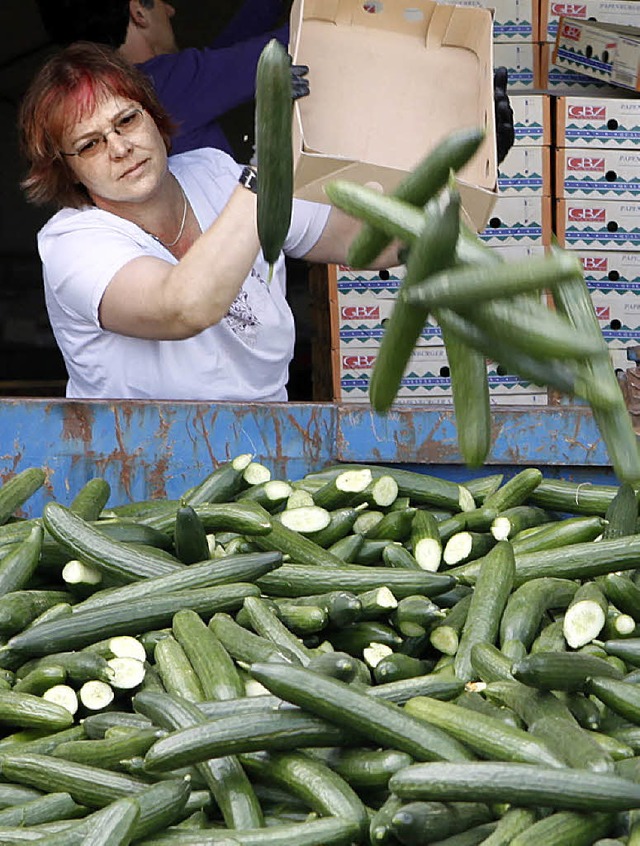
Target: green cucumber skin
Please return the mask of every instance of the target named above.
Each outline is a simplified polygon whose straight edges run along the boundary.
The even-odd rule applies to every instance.
[[[43,469],[34,467],[23,470],[0,486],[0,525],[5,524],[18,508],[22,505],[37,491],[45,484],[46,475]]]
[[[98,592],[87,599],[74,605],[72,613],[77,614],[81,612],[126,602],[132,603],[153,595],[160,595],[177,591],[215,587],[241,582],[251,582],[279,567],[282,562],[282,554],[275,551],[240,554],[221,559],[210,560],[191,565],[173,573]]]
[[[117,634],[137,634],[170,624],[174,614],[183,608],[190,608],[198,613],[212,615],[217,612],[239,607],[246,596],[257,596],[260,592],[256,584],[238,583],[214,588],[171,593],[166,596],[153,596],[135,603],[122,603],[102,609],[92,610],[31,628],[11,638],[7,645],[0,650],[0,664],[22,664],[25,658],[79,648]]]
[[[182,569],[183,565],[176,561],[175,565],[167,560],[163,560],[127,545],[108,538],[96,528],[63,506],[55,502],[50,502],[45,505],[43,512],[44,527],[73,558],[78,558],[97,567],[102,572],[123,582],[129,582],[154,576],[166,574],[174,570]]]
[[[446,347],[450,373],[456,424],[458,446],[465,465],[471,468],[477,468],[483,465],[490,449],[492,432],[489,387],[485,356],[466,344],[453,333],[441,326],[443,341]]]
[[[404,713],[402,709],[392,703],[375,699],[349,685],[317,674],[303,668],[279,664],[253,664],[250,669],[251,674],[274,694],[342,727],[351,729],[373,739],[379,744],[407,752],[417,759],[427,759],[468,760],[472,757],[466,748],[442,732],[426,725]]]
[[[560,609],[566,608],[575,594],[578,586],[575,582],[568,579],[542,578],[526,582],[513,592],[508,600],[500,622],[500,641],[502,647],[509,640],[520,640],[528,650],[540,627],[543,615],[549,608]]]
[[[392,196],[405,202],[421,208],[430,200],[446,185],[452,170],[456,172],[468,162],[478,149],[484,136],[482,131],[474,128],[462,130],[451,134],[436,146],[397,186]],[[350,246],[348,256],[348,262],[352,267],[360,268],[369,266],[392,240],[373,226],[366,224]]]
[[[271,39],[264,48],[259,59],[256,74],[256,149],[259,165],[257,208],[257,221],[259,238],[265,260],[271,265],[277,261],[290,225],[293,197],[292,99],[291,73],[289,59],[286,51],[276,39]]]
[[[513,587],[515,571],[515,563],[511,545],[506,541],[499,541],[483,560],[461,635],[458,649],[454,657],[454,668],[456,676],[465,682],[472,680],[474,673],[471,658],[471,652],[474,645],[480,643],[494,643],[497,639],[501,617]]]
[[[176,514],[174,536],[174,543],[176,555],[180,562],[186,565],[190,565],[211,558],[207,540],[206,532],[201,519],[194,508],[188,505],[184,505],[179,508]]]
[[[289,597],[296,597],[338,590],[344,590],[358,594],[373,589],[387,586],[398,599],[415,594],[434,597],[449,590],[455,586],[455,579],[448,574],[430,573],[426,571],[371,567],[363,565],[348,565],[324,570],[318,567],[293,564],[283,564],[279,569],[258,579],[257,584],[266,595]]]
[[[383,413],[389,410],[397,394],[410,357],[428,316],[428,310],[414,304],[408,304],[402,296],[402,292],[418,282],[447,267],[453,263],[459,228],[460,208],[458,194],[452,194],[444,210],[437,210],[425,218],[425,225],[419,238],[414,243],[409,254],[406,273],[399,296],[395,301],[393,310],[386,325],[371,377],[369,388],[370,401],[375,411]]]
[[[250,828],[263,826],[263,815],[253,788],[237,758],[233,755],[206,760],[195,765],[198,774],[202,777],[221,812],[226,825],[230,828],[246,827]],[[135,711],[147,717],[155,724],[170,731],[196,726],[206,720],[197,705],[160,692],[142,691],[134,696],[133,705]]]
[[[622,811],[640,807],[640,786],[617,776],[570,769],[552,769],[537,765],[514,763],[476,761],[461,763],[436,763],[414,764],[393,775],[389,782],[389,789],[405,800],[424,799],[448,802],[462,801],[505,802],[524,807],[548,806],[559,810],[592,811]]]

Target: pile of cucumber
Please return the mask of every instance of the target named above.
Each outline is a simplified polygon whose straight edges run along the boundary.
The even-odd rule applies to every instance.
[[[223,464],[175,501],[153,500],[113,505],[107,481],[94,477],[66,504],[48,500],[39,518],[19,518],[22,505],[46,483],[40,467],[21,471],[0,488],[0,844],[35,842],[56,846],[109,844],[263,846],[415,846],[640,844],[640,537],[637,490],[629,484],[599,485],[544,478],[540,469],[524,468],[507,480],[498,474],[456,482],[404,469],[361,464],[329,466],[296,480],[277,479],[248,453]]]
[[[325,187],[332,204],[364,222],[363,228],[350,247],[348,261],[353,268],[370,267],[395,238],[405,247],[400,251],[407,270],[382,339],[369,387],[371,405],[377,412],[387,413],[397,395],[411,355],[430,314],[439,323],[447,353],[460,452],[468,467],[481,467],[491,446],[491,418],[486,360],[494,360],[513,375],[566,396],[580,398],[591,407],[618,478],[632,482],[640,479],[640,455],[634,430],[590,298],[578,257],[555,246],[548,255],[505,263],[495,249],[487,248],[466,222],[453,176],[474,156],[484,136],[480,130],[460,130],[445,138],[404,178],[390,196],[346,180],[334,180]]]

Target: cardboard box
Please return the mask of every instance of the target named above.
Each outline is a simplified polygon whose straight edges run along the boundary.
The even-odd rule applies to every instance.
[[[551,198],[547,196],[499,196],[488,225],[479,236],[483,242],[489,246],[534,245],[549,245],[551,237]]]
[[[406,368],[398,393],[398,399],[411,399],[428,403],[445,399],[451,402],[451,382],[445,346],[430,346],[415,349]],[[358,351],[339,349],[337,366],[340,383],[340,400],[345,401],[353,401],[367,399],[370,380],[378,351],[377,348],[364,348]],[[500,395],[512,398],[512,402],[519,402],[517,398],[529,395],[539,395],[544,393],[543,389],[517,377],[506,373],[493,362],[488,362],[487,370],[491,395]]]
[[[541,244],[535,245],[529,245],[518,244],[514,245],[502,245],[492,246],[491,249],[497,253],[504,262],[517,261],[535,256],[542,256],[547,252],[548,248]]]
[[[556,142],[558,147],[603,147],[619,149],[640,148],[640,99],[622,97],[618,92],[615,97],[598,97],[582,96],[558,97],[556,103],[557,114]],[[640,5],[638,11],[640,15]]]
[[[514,129],[516,144],[535,145],[550,145],[552,136],[551,129],[551,97],[547,94],[534,94],[510,93],[509,97],[514,116]]]
[[[377,297],[367,293],[353,293],[340,297],[337,305],[338,317],[338,338],[334,345],[338,345],[345,351],[366,347],[377,348],[381,342],[385,329],[385,324],[391,315],[396,301],[394,298]],[[425,346],[442,345],[441,329],[433,319],[429,318],[426,322],[416,346]]]
[[[597,289],[603,291],[632,291],[640,293],[640,252],[598,251],[580,251],[579,256],[584,269],[584,278],[589,288]]]
[[[490,391],[489,401],[491,406],[527,407],[534,406],[545,406],[549,404],[549,398],[546,392],[539,393],[499,394]],[[444,396],[438,397],[431,395],[426,398],[420,395],[409,397],[397,397],[394,401],[394,406],[404,406],[423,407],[440,406],[453,409],[453,403],[452,396]],[[369,397],[345,395],[339,401],[344,404],[349,405],[356,404],[369,405]]]
[[[640,28],[610,24],[594,21],[582,21],[576,18],[561,17],[553,52],[553,60],[555,64],[622,88],[640,91]]]
[[[554,60],[554,44],[544,42],[541,46],[541,86],[552,93],[559,96],[564,95],[578,94],[590,96],[620,96],[620,89],[604,81],[600,81],[568,67],[555,65]]]
[[[498,191],[500,196],[537,195],[548,195],[552,194],[551,171],[551,156],[549,147],[524,145],[516,143],[511,149],[503,162],[499,165],[498,178]]]
[[[621,150],[586,148],[562,148],[556,152],[556,196],[567,198],[575,197],[617,199],[640,199],[640,150]]]
[[[463,207],[477,230],[483,228],[495,202],[497,174],[493,90],[492,14],[488,9],[441,5],[433,0],[412,0],[411,9],[396,3],[363,3],[359,0],[294,0],[291,16],[291,51],[294,62],[313,67],[311,94],[295,101],[293,135],[296,197],[326,202],[323,185],[336,177],[361,183],[376,182],[388,193],[432,148],[455,130],[479,126],[486,128],[486,137],[477,153],[459,174]]]
[[[337,265],[336,282],[339,303],[341,298],[354,294],[367,294],[373,299],[382,298],[387,299],[392,298],[397,294],[406,271],[405,266],[373,271],[362,271],[343,266]]]
[[[568,249],[585,250],[619,250],[625,252],[640,250],[640,202],[605,200],[570,199],[557,201],[556,232],[560,245]]]
[[[541,6],[539,15],[540,29],[539,40],[553,42],[556,37],[559,21],[562,16],[583,20],[594,20],[618,25],[637,26],[640,15],[640,11],[637,4],[638,0],[579,0],[579,2],[558,2],[558,0],[541,0]]]
[[[496,67],[503,66],[508,69],[508,92],[516,94],[542,88],[541,66],[540,59],[540,44],[531,42],[514,44],[508,43],[494,43],[494,61]]]
[[[603,336],[609,345],[615,347],[624,347],[640,344],[640,296],[636,291],[626,292],[603,292],[591,289],[591,297]]]
[[[448,5],[470,6],[481,8],[488,8],[493,10],[493,37],[494,43],[534,42],[538,40],[539,22],[539,6],[537,0],[483,0],[442,0]]]

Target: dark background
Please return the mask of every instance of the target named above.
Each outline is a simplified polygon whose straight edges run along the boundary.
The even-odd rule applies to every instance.
[[[44,32],[33,0],[3,0],[0,4],[0,204],[0,396],[63,396],[66,373],[50,329],[42,291],[41,268],[36,246],[36,233],[53,211],[27,205],[18,184],[25,171],[18,150],[16,123],[19,103],[31,77],[54,50]],[[307,267],[303,262],[288,261],[289,297],[296,321],[298,341],[290,373],[289,394],[294,401],[312,399],[311,374],[310,307],[307,289]],[[205,46],[218,29],[231,17],[238,5],[237,0],[175,0],[174,27],[180,46]],[[253,131],[253,103],[237,109],[224,120],[224,128],[240,162],[247,160],[251,154]]]

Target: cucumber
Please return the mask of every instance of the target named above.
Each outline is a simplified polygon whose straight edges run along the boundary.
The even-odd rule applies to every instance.
[[[594,484],[590,482],[577,483],[562,479],[544,478],[528,498],[530,503],[551,511],[565,512],[571,514],[592,515],[604,517],[611,502],[619,491],[619,486],[615,485]]]
[[[609,539],[633,535],[636,531],[636,526],[638,518],[638,495],[633,486],[626,482],[621,485],[605,513],[605,518],[608,523],[603,533],[603,539]]]
[[[563,624],[563,632],[568,645],[573,649],[583,646],[597,638],[605,625],[608,606],[608,602],[597,582],[585,582],[579,587],[569,604],[564,615]]]
[[[347,469],[360,469],[365,468],[371,471],[373,478],[383,475],[390,475],[397,483],[399,496],[408,496],[413,503],[442,508],[454,512],[474,510],[475,506],[474,499],[464,486],[450,480],[414,471],[392,467],[383,468],[366,464],[338,464],[310,474],[304,478],[308,481],[322,479],[326,481]]]
[[[230,585],[171,593],[164,596],[154,596],[131,603],[123,603],[96,610],[89,610],[67,618],[28,629],[10,639],[7,645],[0,649],[0,663],[20,664],[27,657],[47,654],[86,646],[109,635],[137,633],[169,624],[174,614],[182,608],[189,608],[204,615],[239,607],[246,596],[259,594],[259,588],[253,584],[238,583]]]
[[[108,502],[110,496],[111,490],[109,483],[104,479],[100,477],[95,477],[86,482],[74,497],[68,508],[83,519],[89,521],[95,521],[99,519]]]
[[[28,589],[12,591],[0,597],[0,636],[8,636],[20,632],[32,623],[35,623],[40,616],[49,609],[64,605],[71,611],[71,604],[75,600],[69,592],[58,590],[48,590]]]
[[[532,293],[550,286],[554,287],[582,272],[582,268],[578,258],[563,252],[558,254],[497,263],[480,267],[475,264],[471,266],[457,266],[444,271],[406,291],[404,295],[407,301],[431,310],[442,307],[458,310],[464,310],[491,299],[509,297],[519,293]]]
[[[343,778],[319,760],[301,751],[286,753],[270,753],[266,756],[258,755],[242,755],[242,763],[252,776],[266,783],[282,787],[306,803],[320,816],[336,816],[352,822],[356,831],[362,836],[368,827],[367,813],[361,799]]]
[[[618,478],[623,482],[634,482],[640,480],[640,453],[638,449],[637,438],[613,365],[609,355],[588,358],[582,366],[586,379],[609,387],[615,394],[615,402],[608,408],[592,407],[594,418],[605,443],[614,469]],[[602,335],[589,290],[582,274],[570,279],[556,289],[553,294],[555,304],[559,314],[565,317],[585,339],[593,338],[594,344],[602,342]]]
[[[252,454],[241,454],[218,466],[195,486],[184,492],[181,499],[184,503],[193,507],[207,503],[227,503],[244,487],[243,476],[244,471],[252,459]]]
[[[230,655],[237,661],[247,663],[273,661],[291,661],[295,659],[289,653],[284,653],[271,641],[248,630],[238,624],[235,619],[228,614],[218,613],[212,616],[208,625]]]
[[[74,606],[73,614],[127,602],[133,603],[147,597],[191,589],[213,587],[240,582],[250,582],[278,567],[282,561],[281,553],[274,551],[266,551],[234,555],[219,559],[205,561],[185,567],[164,576],[151,577],[139,582],[101,591]],[[2,598],[0,598],[0,620],[1,616]]]
[[[0,486],[0,526],[7,523],[10,517],[37,491],[45,484],[46,474],[42,468],[31,467],[19,472]]]
[[[52,732],[68,728],[73,724],[73,714],[54,702],[48,702],[39,696],[34,696],[29,693],[15,693],[10,690],[0,690],[0,724],[16,727],[47,729]]]
[[[258,62],[256,74],[255,117],[256,149],[259,165],[259,174],[257,194],[257,219],[258,233],[264,257],[272,269],[282,249],[290,225],[293,199],[292,97],[290,60],[286,51],[276,39],[271,39],[263,49]]]
[[[352,820],[331,816],[301,822],[281,823],[258,829],[237,829],[232,832],[212,829],[192,832],[185,829],[175,829],[171,832],[148,838],[145,842],[145,846],[274,846],[283,846],[294,843],[298,846],[350,846],[358,834],[358,827]]]
[[[546,806],[560,810],[592,812],[601,811],[607,812],[628,810],[640,806],[640,786],[612,774],[593,773],[565,768],[559,769],[536,765],[506,762],[468,761],[464,763],[441,762],[414,764],[394,774],[389,780],[389,789],[402,799],[412,800],[421,799],[449,802],[507,802],[516,806],[529,807]]]
[[[494,547],[497,542],[494,536],[488,532],[474,532],[465,530],[453,534],[445,544],[442,557],[445,564],[450,567],[459,564],[478,559],[484,556]]]
[[[186,608],[177,612],[173,618],[172,627],[174,636],[185,652],[201,684],[205,699],[229,699],[241,697],[244,692],[244,685],[231,657],[212,629],[191,609]]]
[[[633,724],[638,724],[640,720],[640,697],[638,693],[637,685],[628,683],[619,679],[593,676],[585,681],[585,689],[588,694],[596,697],[613,712],[620,715]]]
[[[123,771],[122,762],[132,757],[144,755],[163,732],[153,726],[145,729],[130,729],[121,735],[100,739],[90,739],[70,741],[59,744],[53,751],[53,757],[91,766],[98,762],[103,769],[118,771]]]
[[[463,129],[447,136],[423,158],[413,170],[404,177],[393,192],[393,197],[412,205],[422,207],[437,194],[448,182],[451,171],[456,172],[470,160],[479,147],[484,135],[481,129]],[[386,247],[391,241],[394,233],[390,235],[380,231],[375,225],[365,224],[350,246],[347,261],[354,268],[368,267]]]
[[[509,761],[544,765],[548,767],[564,767],[564,763],[543,740],[533,737],[523,730],[509,725],[494,717],[464,708],[451,702],[443,702],[427,697],[415,697],[405,704],[405,711],[430,724],[440,728],[457,739],[481,757],[491,760]]]
[[[205,698],[200,680],[196,673],[183,648],[173,636],[168,636],[157,643],[154,652],[155,664],[165,689],[170,694],[181,697],[191,702],[202,702]]]
[[[635,667],[640,666],[640,638],[636,637],[618,639],[609,639],[603,642],[602,646],[607,655],[614,656],[622,660],[628,665]]]
[[[303,747],[355,745],[363,739],[356,736],[350,740],[350,733],[319,718],[306,714],[299,709],[272,709],[255,710],[248,719],[248,714],[237,714],[204,721],[173,732],[157,740],[144,755],[144,768],[149,773],[156,774],[199,763],[208,759],[263,750],[271,752],[293,750]]]
[[[263,825],[263,818],[257,797],[239,761],[233,755],[208,760],[195,764],[197,772],[204,780],[220,810],[226,825],[230,828],[236,828],[242,826],[257,827]],[[136,694],[133,700],[134,710],[152,720],[155,724],[172,732],[200,724],[206,719],[196,705],[166,694],[149,691],[143,691]]]
[[[83,840],[83,846],[127,846],[131,841],[140,812],[140,808],[135,799],[124,797],[113,802],[100,811],[94,814],[92,820],[87,825],[87,830]]]
[[[362,493],[369,488],[373,480],[370,468],[352,469],[345,470],[329,480],[320,488],[312,494],[314,502],[317,506],[330,510],[350,505],[357,495]]]
[[[345,779],[353,788],[371,790],[386,789],[390,776],[395,772],[412,763],[413,759],[406,753],[388,749],[379,749],[334,747],[327,752],[326,761],[331,768]]]
[[[621,680],[624,674],[607,660],[587,653],[575,652],[539,652],[527,656],[513,665],[512,670],[514,678],[540,690],[561,690],[570,691],[583,690],[589,677],[602,677]]]
[[[283,652],[293,660],[303,665],[308,664],[311,657],[311,653],[304,644],[302,640],[295,635],[281,622],[276,613],[270,607],[265,599],[257,596],[251,596],[244,601],[243,608],[247,613],[251,625],[255,632],[273,643],[277,650]]]
[[[542,843],[553,843],[568,846],[590,846],[594,843],[594,839],[601,837],[610,831],[615,818],[613,814],[588,814],[569,812],[564,811],[552,814],[536,822],[527,829],[518,834],[511,842],[512,846],[535,846]]]
[[[481,824],[493,820],[493,815],[488,806],[481,803],[464,803],[414,802],[404,804],[392,815],[389,832],[404,846],[419,846],[424,843],[438,841]]]
[[[433,598],[455,586],[455,579],[447,574],[431,573],[426,571],[368,567],[360,565],[344,565],[340,566],[324,569],[320,567],[297,564],[284,564],[278,569],[259,578],[256,583],[266,595],[294,597],[326,592],[334,590],[342,590],[359,594],[377,588],[388,587],[397,598],[420,593]]]
[[[528,650],[541,626],[544,614],[551,609],[564,609],[571,602],[579,586],[575,582],[568,579],[557,579],[548,577],[531,580],[518,587],[508,598],[500,623],[500,646],[511,640],[520,640]]]
[[[532,689],[514,680],[504,680],[489,683],[484,692],[488,700],[510,708],[522,719],[530,734],[546,743],[566,765],[595,772],[610,772],[613,768],[613,759],[607,751],[596,743],[592,733],[584,730],[578,723],[567,706],[555,694]]]
[[[176,513],[174,536],[174,543],[176,555],[180,562],[186,565],[190,565],[210,558],[207,534],[201,519],[195,510],[191,505],[182,505]]]
[[[142,791],[147,785],[143,780],[122,774],[109,771],[96,766],[84,765],[58,759],[48,755],[24,754],[7,754],[2,759],[3,774],[14,781],[48,792],[51,790],[68,792],[77,803],[93,808],[100,808],[119,798]]]
[[[83,816],[86,812],[84,808],[75,802],[68,793],[60,792],[52,792],[45,795],[4,810],[0,810],[0,828],[11,826],[23,826],[30,827],[59,820],[70,819]]]
[[[454,332],[450,332],[446,325],[440,324],[442,338],[446,348],[455,416],[458,447],[463,461],[467,467],[477,468],[482,466],[489,452],[491,444],[491,416],[489,386],[485,355],[469,345]],[[411,289],[407,289],[407,296],[411,295]],[[431,280],[427,278],[426,285],[430,284]],[[435,311],[436,320],[440,312]]]
[[[5,595],[13,591],[19,590],[27,587],[39,564],[44,532],[42,527],[37,525],[32,527],[28,535],[22,542],[17,544],[0,562],[0,595]]]
[[[535,531],[529,534],[521,532],[511,539],[512,546],[516,554],[520,554],[558,548],[576,543],[588,542],[596,539],[602,535],[606,525],[604,518],[596,515],[591,516],[573,517],[561,520],[553,521],[547,525],[537,527]]]
[[[499,541],[483,560],[463,627],[458,648],[454,657],[454,668],[456,676],[465,682],[473,679],[474,671],[471,659],[471,649],[478,643],[494,643],[498,636],[501,617],[512,589],[515,570],[514,558],[511,546],[507,541]]]
[[[433,666],[433,662],[425,661],[421,659],[398,652],[384,657],[373,669],[373,675],[377,684],[390,683],[401,680],[426,675]]]
[[[552,549],[515,555],[515,587],[533,578],[550,577],[587,580],[616,571],[635,569],[640,559],[640,535],[636,535],[610,540],[603,540],[596,543],[577,543],[568,548]],[[477,577],[482,559],[449,569],[447,573],[468,583],[472,583]]]
[[[609,600],[618,610],[631,616],[636,621],[640,620],[640,587],[629,577],[619,573],[611,572],[604,576],[600,584],[606,596]]]
[[[376,744],[404,751],[418,759],[468,760],[471,756],[467,749],[439,730],[422,723],[390,702],[375,699],[341,682],[321,676],[301,667],[274,663],[251,665],[250,673],[272,693],[345,729],[352,730],[373,740]]]
[[[548,523],[552,519],[547,511],[533,506],[520,505],[505,509],[496,517],[491,525],[490,531],[497,540],[511,540],[520,532],[526,529]]]
[[[459,229],[460,204],[458,193],[452,193],[444,209],[432,209],[426,218],[423,230],[412,246],[407,262],[406,274],[402,282],[401,290],[387,323],[376,359],[370,381],[369,392],[372,407],[379,413],[387,412],[395,399],[410,356],[427,319],[428,310],[407,303],[401,293],[416,283],[449,266],[453,261]]]
[[[78,558],[97,567],[100,571],[122,582],[130,582],[154,576],[162,575],[184,567],[178,561],[174,564],[126,544],[106,538],[104,534],[63,506],[55,502],[48,502],[43,509],[43,520],[45,528],[68,553],[70,558]]]
[[[440,566],[442,555],[442,544],[439,533],[437,520],[431,512],[423,508],[419,508],[415,513],[411,524],[410,543],[414,558],[421,568],[435,573]]]
[[[293,489],[289,483],[281,480],[269,479],[263,483],[246,488],[237,495],[237,499],[241,501],[248,500],[257,502],[270,513],[278,510],[286,502],[287,508],[291,508],[292,504],[290,500],[293,493]],[[301,504],[308,505],[313,503],[306,502]]]

